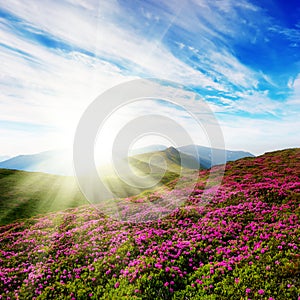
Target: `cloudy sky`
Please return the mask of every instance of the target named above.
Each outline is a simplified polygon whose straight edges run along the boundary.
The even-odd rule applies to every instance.
[[[257,154],[272,150],[299,146],[300,136],[300,5],[298,1],[243,1],[227,0],[221,1],[199,0],[148,1],[48,0],[38,1],[0,0],[0,146],[0,155],[15,155],[23,153],[32,153],[71,145],[78,120],[87,107],[96,97],[109,88],[135,78],[158,78],[174,81],[194,90],[210,105],[223,130],[226,148],[247,150]],[[188,120],[178,113],[176,119]],[[197,104],[192,107],[197,114]]]

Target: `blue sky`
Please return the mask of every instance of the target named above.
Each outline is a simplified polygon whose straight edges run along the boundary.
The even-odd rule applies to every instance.
[[[71,144],[75,128],[83,111],[100,93],[113,86],[131,79],[151,77],[172,80],[193,89],[208,102],[221,125],[227,148],[247,150],[257,154],[272,150],[299,146],[300,79],[300,4],[296,1],[236,1],[232,0],[216,1],[205,0],[191,1],[98,1],[91,0],[26,1],[0,0],[0,53],[1,57],[0,104],[0,155],[14,155],[22,153],[33,153]],[[197,114],[197,104],[190,108]]]

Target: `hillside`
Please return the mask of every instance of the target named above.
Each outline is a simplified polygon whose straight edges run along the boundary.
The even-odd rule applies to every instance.
[[[148,166],[150,162],[155,167],[159,167],[163,161],[166,163],[166,168],[171,171],[176,172],[180,172],[181,167],[189,169],[200,169],[201,167],[197,159],[190,155],[183,153],[179,152],[176,148],[170,147],[162,151],[150,152],[146,153],[137,155],[130,157],[132,161],[138,161],[145,162]]]
[[[0,169],[0,225],[9,223],[18,219],[31,217],[40,214],[66,209],[72,207],[76,207],[80,205],[87,204],[87,202],[78,189],[74,178],[40,173],[36,173],[12,170],[4,169]]]
[[[157,189],[164,186],[168,187],[169,183],[179,177],[181,173],[188,174],[194,174],[200,167],[198,161],[193,157],[189,155],[181,153],[174,147],[170,147],[165,150],[145,153],[118,160],[117,164],[119,175],[122,174],[123,180],[119,178],[116,173],[112,168],[107,168],[106,173],[104,173],[103,178],[107,185],[116,196],[123,198],[140,194],[145,191],[149,193],[153,192]],[[147,188],[140,187],[145,182],[145,176],[147,176]],[[128,166],[129,164],[133,174],[128,173]]]
[[[62,176],[33,172],[25,172],[16,170],[0,169],[0,226],[19,219],[31,217],[36,215],[75,207],[88,203],[78,189],[75,179],[71,177]],[[171,154],[167,150],[165,158],[172,164],[172,169],[166,172],[158,185],[156,183],[159,181],[162,170],[159,166],[151,166],[157,169],[152,175],[153,186],[149,191],[153,190],[159,186],[167,185],[171,181],[177,178],[180,171],[180,160],[176,154]],[[127,184],[115,176],[111,176],[106,179],[107,184],[116,195],[120,197],[126,197],[138,194],[146,190],[142,188],[136,188]],[[143,156],[132,157],[130,162],[137,172],[145,177],[149,172],[149,164],[140,160],[136,157],[144,158],[148,155]],[[53,152],[40,155],[33,155],[31,161],[27,155],[25,161],[22,155],[19,159],[24,163],[29,164],[38,161],[37,157],[42,161],[45,157],[52,158]],[[13,163],[17,163],[18,159],[13,159]],[[150,187],[152,182],[149,182]]]
[[[151,210],[145,211],[144,206],[149,200],[148,196],[123,200],[122,215],[127,222],[120,222],[104,216],[92,207],[83,207],[11,224],[0,228],[0,275],[0,293],[4,299],[77,299],[260,299],[298,299],[300,292],[300,257],[299,253],[300,215],[300,149],[290,149],[282,151],[272,152],[256,158],[248,158],[227,164],[222,186],[207,204],[201,196],[213,195],[214,186],[204,192],[205,182],[209,171],[205,170],[200,171],[201,178],[194,191],[186,201],[184,206],[175,210],[166,218],[140,223],[128,208],[132,202],[141,207],[141,214],[152,214]],[[180,190],[168,192],[175,197]],[[212,171],[217,171],[217,166]]]

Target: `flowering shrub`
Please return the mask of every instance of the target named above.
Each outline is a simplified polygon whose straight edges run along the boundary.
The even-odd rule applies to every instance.
[[[269,299],[300,299],[300,224],[299,220],[300,206],[300,149],[291,149],[267,154],[257,158],[240,160],[227,165],[223,183],[211,202],[203,207],[200,196],[203,192],[203,182],[199,181],[199,185],[187,201],[186,205],[176,210],[164,219],[142,223],[126,222],[118,222],[101,215],[93,208],[83,207],[20,222],[0,227],[0,299]]]

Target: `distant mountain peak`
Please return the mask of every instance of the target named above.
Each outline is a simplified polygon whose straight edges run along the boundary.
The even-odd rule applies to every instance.
[[[165,151],[169,153],[177,155],[181,153],[175,148],[176,147],[171,146],[169,147],[165,150]]]

